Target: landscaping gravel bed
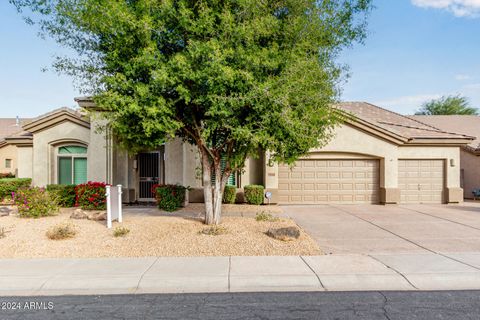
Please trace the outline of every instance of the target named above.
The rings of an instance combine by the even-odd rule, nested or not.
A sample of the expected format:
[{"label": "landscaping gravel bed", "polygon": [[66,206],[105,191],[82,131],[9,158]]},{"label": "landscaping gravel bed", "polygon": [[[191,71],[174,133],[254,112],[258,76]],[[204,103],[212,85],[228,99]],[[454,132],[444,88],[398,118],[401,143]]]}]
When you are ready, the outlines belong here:
[{"label": "landscaping gravel bed", "polygon": [[[134,257],[157,256],[182,256],[289,255],[317,255],[322,253],[314,240],[302,230],[299,239],[286,242],[270,238],[264,233],[271,228],[297,226],[293,220],[282,218],[277,221],[256,221],[253,217],[239,216],[231,216],[226,212],[221,225],[227,230],[227,234],[215,235],[200,234],[206,226],[199,219],[186,216],[180,217],[173,214],[167,215],[125,214],[123,224],[114,223],[114,228],[121,225],[131,231],[124,237],[113,237],[113,229],[106,229],[106,221],[76,220],[69,218],[74,209],[62,209],[58,215],[36,219],[27,219],[12,215],[0,218],[0,228],[4,228],[6,236],[0,239],[0,258],[52,258],[69,257],[73,258],[88,257]],[[51,240],[46,237],[46,231],[53,226],[65,222],[69,222],[75,225],[77,232],[75,238],[63,240]],[[182,210],[197,210],[196,205]],[[264,207],[256,207],[260,213]]]}]

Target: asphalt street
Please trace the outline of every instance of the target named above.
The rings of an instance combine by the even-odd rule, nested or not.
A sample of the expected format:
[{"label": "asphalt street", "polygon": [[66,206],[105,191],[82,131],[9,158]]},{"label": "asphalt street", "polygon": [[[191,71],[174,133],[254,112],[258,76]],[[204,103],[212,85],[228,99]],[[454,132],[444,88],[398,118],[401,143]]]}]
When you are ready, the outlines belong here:
[{"label": "asphalt street", "polygon": [[480,319],[480,291],[447,291],[411,292],[339,292],[255,293],[183,294],[108,295],[99,296],[0,297],[0,320],[15,319],[145,319],[321,319],[357,319],[374,320],[379,319],[398,320],[403,319],[407,320],[452,319],[458,320],[469,319]]}]

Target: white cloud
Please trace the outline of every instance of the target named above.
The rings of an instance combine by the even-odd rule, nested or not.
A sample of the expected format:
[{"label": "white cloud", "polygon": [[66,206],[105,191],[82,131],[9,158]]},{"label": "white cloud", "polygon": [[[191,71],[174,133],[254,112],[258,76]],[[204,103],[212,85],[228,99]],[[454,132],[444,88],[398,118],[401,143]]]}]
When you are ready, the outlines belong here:
[{"label": "white cloud", "polygon": [[378,105],[385,108],[401,113],[406,114],[412,114],[420,108],[422,104],[430,100],[439,98],[443,95],[439,94],[420,94],[418,95],[414,95],[402,96],[390,99],[383,100],[379,101],[375,101],[374,104]]},{"label": "white cloud", "polygon": [[455,80],[459,81],[463,81],[472,79],[472,77],[470,75],[466,74],[458,74],[456,75],[455,76]]},{"label": "white cloud", "polygon": [[455,16],[460,17],[475,17],[480,16],[480,0],[411,0],[412,4],[419,7],[426,8],[430,8],[446,10],[452,12]]}]

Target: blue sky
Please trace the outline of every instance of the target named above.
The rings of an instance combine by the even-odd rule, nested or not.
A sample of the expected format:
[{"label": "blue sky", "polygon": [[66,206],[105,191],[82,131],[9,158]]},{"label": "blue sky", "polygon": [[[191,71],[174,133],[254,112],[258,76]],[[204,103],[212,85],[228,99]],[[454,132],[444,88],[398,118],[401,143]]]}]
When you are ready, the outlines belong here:
[{"label": "blue sky", "polygon": [[[343,88],[343,100],[368,101],[404,114],[413,113],[424,101],[448,94],[463,94],[469,98],[473,106],[480,107],[480,0],[373,0],[377,7],[370,16],[369,35],[364,46],[358,45],[345,51],[339,60],[350,66],[350,78]],[[39,39],[35,27],[27,26],[8,1],[0,1],[0,117],[32,117],[62,106],[76,106],[73,98],[80,94],[73,86],[71,78],[58,75],[52,71],[42,72],[42,68],[49,67],[55,55],[67,52],[51,41]]]}]

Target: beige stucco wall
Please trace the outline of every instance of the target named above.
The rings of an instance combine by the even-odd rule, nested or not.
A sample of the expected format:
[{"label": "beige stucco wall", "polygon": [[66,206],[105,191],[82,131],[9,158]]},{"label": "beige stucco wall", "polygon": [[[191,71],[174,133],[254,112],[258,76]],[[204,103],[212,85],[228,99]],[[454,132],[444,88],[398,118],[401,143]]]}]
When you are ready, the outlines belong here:
[{"label": "beige stucco wall", "polygon": [[464,197],[469,199],[473,198],[472,193],[472,189],[480,189],[480,156],[471,153],[461,149],[460,158],[460,166],[464,173],[463,176],[463,181]]},{"label": "beige stucco wall", "polygon": [[[89,147],[90,137],[90,130],[87,128],[71,122],[64,122],[49,128],[33,134],[33,184],[37,186],[45,186],[48,184],[57,183],[56,161],[55,156],[55,151],[58,146],[75,143],[82,144]],[[88,163],[89,161],[88,171],[91,168],[90,163],[91,159],[96,157],[95,151],[88,149]]]},{"label": "beige stucco wall", "polygon": [[[9,173],[16,174],[18,167],[18,156],[17,147],[14,145],[9,144],[2,147],[0,147],[0,173]],[[10,168],[6,168],[6,159],[11,159],[11,164]]]},{"label": "beige stucco wall", "polygon": [[30,147],[18,147],[17,152],[18,150],[18,177],[21,178],[33,178],[33,147],[29,146]]},{"label": "beige stucco wall", "polygon": [[[311,150],[311,154],[307,158],[316,158],[320,159],[329,158],[362,158],[360,159],[372,158],[380,160],[380,185],[382,198],[381,203],[396,203],[399,201],[398,178],[398,159],[444,159],[446,164],[445,169],[447,199],[454,203],[462,200],[454,197],[453,195],[460,187],[460,147],[400,146],[377,137],[348,125],[343,125],[336,128],[334,137],[330,140],[328,144],[321,148]],[[273,192],[274,199],[278,188],[278,165],[269,166],[266,162],[265,171],[265,185],[268,190]],[[454,166],[450,166],[452,158]],[[449,197],[450,188],[452,192]]]},{"label": "beige stucco wall", "polygon": [[104,127],[107,123],[106,120],[100,120],[93,114],[90,120],[91,129],[89,130],[88,145],[88,162],[87,179],[90,181],[94,181],[112,183],[111,172],[108,164],[111,162],[109,150],[107,148],[107,137]]}]

